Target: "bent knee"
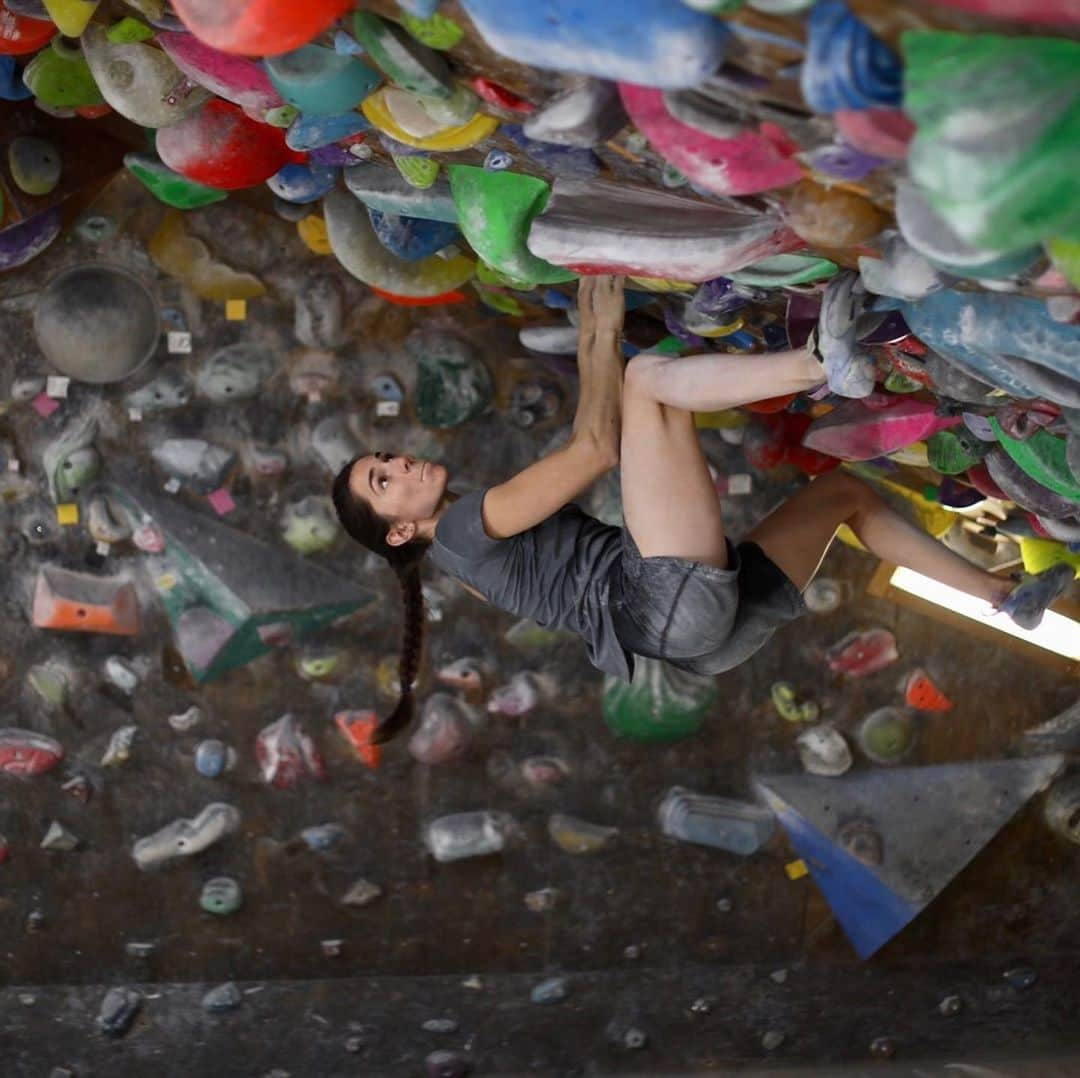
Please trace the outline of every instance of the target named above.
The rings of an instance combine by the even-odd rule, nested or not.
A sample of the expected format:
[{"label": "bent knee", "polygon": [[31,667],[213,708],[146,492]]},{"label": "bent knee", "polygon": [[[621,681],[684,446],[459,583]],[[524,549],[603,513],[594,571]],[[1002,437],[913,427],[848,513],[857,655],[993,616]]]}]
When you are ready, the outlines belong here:
[{"label": "bent knee", "polygon": [[624,392],[647,399],[655,399],[655,390],[660,369],[669,362],[669,357],[652,353],[643,352],[632,357],[626,365],[624,377]]}]

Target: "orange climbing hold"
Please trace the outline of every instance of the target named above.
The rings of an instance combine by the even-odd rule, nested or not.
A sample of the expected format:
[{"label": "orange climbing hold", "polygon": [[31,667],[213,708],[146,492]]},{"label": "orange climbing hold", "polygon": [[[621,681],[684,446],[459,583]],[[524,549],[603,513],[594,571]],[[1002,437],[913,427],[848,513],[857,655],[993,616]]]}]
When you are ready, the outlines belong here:
[{"label": "orange climbing hold", "polygon": [[379,726],[379,719],[373,710],[338,712],[335,716],[335,723],[354,749],[357,755],[368,767],[375,769],[381,764],[382,748],[372,740]]},{"label": "orange climbing hold", "polygon": [[923,711],[947,711],[952,709],[955,704],[940,690],[923,670],[917,669],[911,673],[907,680],[905,690],[905,701],[910,707]]},{"label": "orange climbing hold", "polygon": [[71,571],[52,566],[45,566],[40,569],[34,593],[32,619],[36,627],[67,631],[98,632],[119,635],[134,635],[139,629],[138,603],[134,587],[130,580],[95,576]]},{"label": "orange climbing hold", "polygon": [[353,0],[307,0],[283,3],[279,0],[175,0],[174,7],[178,16],[196,38],[224,52],[252,56],[272,56],[296,49],[308,43],[354,6]]}]

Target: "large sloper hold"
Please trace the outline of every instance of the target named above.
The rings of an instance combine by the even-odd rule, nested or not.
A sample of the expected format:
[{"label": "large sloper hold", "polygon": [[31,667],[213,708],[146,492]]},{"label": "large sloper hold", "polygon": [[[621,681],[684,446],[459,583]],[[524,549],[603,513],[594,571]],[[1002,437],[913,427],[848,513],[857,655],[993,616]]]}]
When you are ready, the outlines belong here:
[{"label": "large sloper hold", "polygon": [[656,742],[676,741],[697,733],[718,697],[715,679],[683,671],[660,660],[637,656],[635,660],[633,677],[630,683],[612,676],[605,676],[602,703],[603,714],[607,724],[617,736],[633,741]]},{"label": "large sloper hold", "polygon": [[439,296],[457,289],[474,275],[475,262],[460,254],[446,260],[436,255],[414,262],[406,262],[394,256],[379,242],[366,210],[355,197],[338,190],[330,193],[323,202],[328,238],[334,254],[348,272],[370,286],[394,295],[419,298]]},{"label": "large sloper hold", "polygon": [[845,402],[812,423],[803,440],[804,446],[840,459],[852,461],[868,460],[891,453],[925,439],[938,432],[958,425],[962,422],[959,416],[938,416],[933,403],[909,398],[900,398],[897,403],[885,409],[870,409],[859,401]]},{"label": "large sloper hold", "polygon": [[538,67],[664,88],[693,87],[720,67],[730,35],[722,21],[669,0],[635,0],[632,11],[619,4],[585,3],[580,0],[464,0],[462,5],[485,42],[495,51],[518,62]]},{"label": "large sloper hold", "polygon": [[[1056,322],[1050,317],[1043,301],[1012,294],[961,292],[949,289],[929,295],[919,301],[902,303],[898,306],[913,334],[945,358],[958,361],[961,367],[1013,395],[1026,399],[1041,397],[1071,407],[1054,392],[1054,382],[1080,383],[1080,326]],[[1028,381],[1029,374],[1043,369],[1044,384],[1037,388]]]},{"label": "large sloper hold", "polygon": [[460,231],[453,224],[394,214],[385,214],[369,208],[368,213],[377,238],[390,253],[406,261],[417,261],[433,255],[460,239]]},{"label": "large sloper hold", "polygon": [[184,210],[198,208],[225,200],[228,196],[227,192],[208,187],[190,180],[171,169],[153,155],[129,151],[124,157],[125,166],[158,200],[171,207]]},{"label": "large sloper hold", "polygon": [[126,118],[143,127],[160,128],[174,123],[198,109],[210,98],[209,91],[197,86],[186,93],[180,93],[179,88],[184,82],[184,75],[165,52],[144,42],[114,43],[107,38],[105,27],[92,23],[82,35],[81,42],[84,55],[100,91],[109,105]]},{"label": "large sloper hold", "polygon": [[992,480],[1006,497],[1022,508],[1049,519],[1064,519],[1076,516],[1078,509],[1078,502],[1049,489],[1030,475],[1000,447],[995,447],[986,457],[984,463]]},{"label": "large sloper hold", "polygon": [[148,567],[177,638],[178,647],[195,679],[207,682],[267,652],[275,644],[303,637],[370,603],[370,594],[313,564],[289,549],[267,543],[190,510],[150,489],[134,469],[121,466],[112,472],[111,492],[136,520],[148,517],[165,535],[166,545],[162,554],[152,556]]},{"label": "large sloper hold", "polygon": [[305,113],[313,115],[336,115],[358,106],[380,83],[380,75],[356,58],[338,54],[334,50],[312,45],[306,45],[294,51],[266,59],[266,69],[271,82],[282,98]]},{"label": "large sloper hold", "polygon": [[896,216],[900,232],[909,245],[942,271],[959,277],[988,279],[1010,277],[1027,269],[1042,256],[1041,248],[1035,246],[1004,251],[993,251],[970,244],[955,233],[946,218],[937,212],[915,185],[907,181],[899,181],[896,186]]},{"label": "large sloper hold", "polygon": [[306,0],[302,3],[283,4],[278,0],[178,0],[173,6],[178,16],[192,34],[209,45],[226,52],[250,56],[276,55],[304,45],[328,28],[334,21],[354,6],[353,0]]},{"label": "large sloper hold", "polygon": [[691,182],[712,193],[723,195],[746,195],[787,186],[803,179],[803,170],[793,157],[799,148],[778,125],[767,121],[756,128],[733,125],[729,134],[722,137],[683,122],[670,112],[664,96],[659,90],[629,82],[620,83],[620,94],[626,110],[633,122],[670,164],[680,170]]},{"label": "large sloper hold", "polygon": [[179,32],[159,32],[156,41],[189,80],[222,98],[240,106],[252,119],[263,122],[268,111],[281,106],[284,102],[262,65],[250,59],[229,54],[213,48],[192,34]]},{"label": "large sloper hold", "polygon": [[611,273],[699,282],[735,272],[761,260],[801,247],[801,242],[776,216],[722,208],[667,192],[618,184],[606,180],[578,181],[557,180],[547,209],[533,220],[528,233],[528,248],[533,254],[579,273]]},{"label": "large sloper hold", "polygon": [[1056,237],[1080,238],[1080,43],[1063,39],[912,31],[902,36],[906,63],[904,109],[918,126],[908,159],[910,175],[952,230],[970,244],[998,251],[1017,251]]},{"label": "large sloper hold", "polygon": [[0,230],[0,273],[25,264],[48,248],[61,232],[63,221],[61,206],[54,206]]},{"label": "large sloper hold", "polygon": [[43,565],[39,570],[33,597],[32,620],[35,627],[67,631],[98,632],[116,635],[135,635],[139,628],[138,602],[133,582],[125,577],[103,577],[67,570],[57,566]]},{"label": "large sloper hold", "polygon": [[1023,736],[1022,748],[1025,754],[1040,754],[1048,752],[1058,752],[1069,753],[1080,751],[1080,699],[1064,711],[1043,723],[1026,730]]},{"label": "large sloper hold", "polygon": [[861,958],[868,958],[916,917],[977,854],[1033,795],[1045,789],[1064,767],[1063,755],[1048,755],[1030,758],[858,772],[839,779],[800,775],[768,775],[757,778],[758,789],[783,826]]},{"label": "large sloper hold", "polygon": [[366,11],[359,11],[353,15],[354,33],[369,55],[392,83],[404,89],[427,96],[445,98],[452,94],[454,85],[451,72],[446,62],[440,54],[422,44],[397,23]]},{"label": "large sloper hold", "polygon": [[449,169],[451,188],[458,213],[459,226],[469,243],[486,263],[515,281],[529,287],[572,280],[575,274],[537,257],[527,244],[531,224],[548,204],[549,189],[545,180],[515,172],[492,172],[475,166],[451,165]]},{"label": "large sloper hold", "polygon": [[370,209],[378,212],[457,224],[457,211],[448,181],[439,178],[426,188],[419,188],[406,181],[397,170],[380,164],[373,164],[348,169],[345,173],[345,184],[349,191]]}]

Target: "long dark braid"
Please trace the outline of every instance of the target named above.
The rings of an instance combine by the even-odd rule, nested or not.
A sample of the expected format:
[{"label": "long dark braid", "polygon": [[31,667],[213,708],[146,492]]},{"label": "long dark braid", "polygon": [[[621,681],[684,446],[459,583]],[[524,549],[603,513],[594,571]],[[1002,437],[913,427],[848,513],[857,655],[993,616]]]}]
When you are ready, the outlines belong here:
[{"label": "long dark braid", "polygon": [[348,462],[335,477],[332,489],[332,499],[340,522],[347,533],[352,538],[387,561],[397,576],[402,592],[404,620],[399,666],[399,698],[396,706],[389,716],[381,722],[373,741],[378,744],[389,741],[408,727],[414,715],[414,683],[420,667],[425,623],[420,565],[430,543],[415,540],[400,546],[392,546],[386,540],[388,522],[374,511],[365,499],[352,493],[349,486],[349,478],[353,465],[365,455],[361,454]]}]

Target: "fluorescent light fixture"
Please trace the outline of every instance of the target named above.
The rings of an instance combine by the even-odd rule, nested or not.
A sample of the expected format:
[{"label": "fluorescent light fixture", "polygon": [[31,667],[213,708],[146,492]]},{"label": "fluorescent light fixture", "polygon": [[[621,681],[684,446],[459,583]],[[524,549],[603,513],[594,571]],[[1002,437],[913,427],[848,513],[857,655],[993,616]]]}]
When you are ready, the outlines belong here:
[{"label": "fluorescent light fixture", "polygon": [[1021,629],[1005,614],[995,611],[989,603],[905,567],[896,567],[889,579],[890,586],[986,626],[1073,661],[1080,660],[1080,623],[1052,610],[1046,612],[1039,627],[1030,631]]}]

